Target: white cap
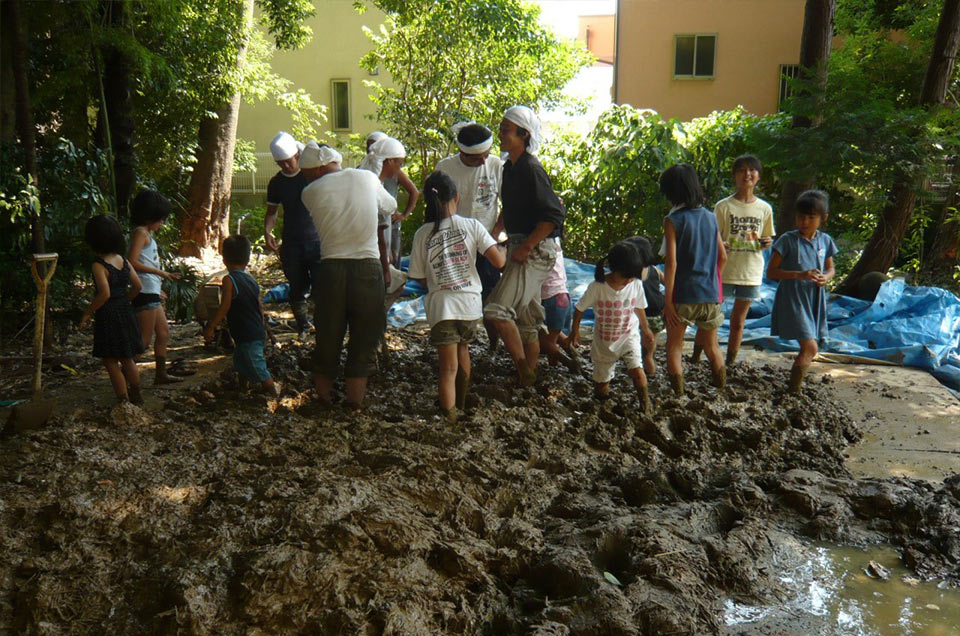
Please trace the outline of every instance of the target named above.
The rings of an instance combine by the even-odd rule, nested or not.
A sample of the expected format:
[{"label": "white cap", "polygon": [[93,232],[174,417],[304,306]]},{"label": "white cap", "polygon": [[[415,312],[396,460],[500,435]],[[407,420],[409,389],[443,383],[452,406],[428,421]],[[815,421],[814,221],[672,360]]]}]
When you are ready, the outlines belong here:
[{"label": "white cap", "polygon": [[370,149],[359,168],[371,171],[378,176],[380,176],[384,160],[396,158],[405,158],[406,154],[405,149],[401,142],[393,138],[387,137],[383,137],[371,145]]},{"label": "white cap", "polygon": [[527,130],[530,134],[529,144],[526,151],[535,156],[540,146],[541,136],[541,126],[540,121],[535,112],[527,106],[520,105],[516,105],[507,109],[504,114],[503,118],[512,122],[518,126]]},{"label": "white cap", "polygon": [[289,159],[297,154],[299,150],[297,141],[289,133],[281,131],[274,138],[270,144],[270,151],[275,161],[281,161]]},{"label": "white cap", "polygon": [[325,166],[331,163],[342,163],[342,156],[338,151],[328,146],[321,147],[316,141],[310,141],[305,147],[301,154],[299,164],[301,169],[306,169]]}]

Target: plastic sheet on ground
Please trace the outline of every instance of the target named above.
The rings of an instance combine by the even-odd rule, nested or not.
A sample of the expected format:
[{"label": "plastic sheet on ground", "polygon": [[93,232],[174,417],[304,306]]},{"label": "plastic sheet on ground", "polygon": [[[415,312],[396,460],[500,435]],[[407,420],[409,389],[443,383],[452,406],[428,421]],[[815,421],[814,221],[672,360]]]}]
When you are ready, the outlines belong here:
[{"label": "plastic sheet on ground", "polygon": [[[944,289],[932,287],[913,287],[898,279],[885,282],[873,303],[832,293],[828,300],[829,336],[821,351],[893,363],[927,370],[943,384],[955,391],[960,391],[960,299]],[[745,326],[743,344],[758,346],[773,351],[798,351],[798,343],[770,336],[770,315],[776,290],[775,281],[765,280],[761,288],[761,297],[752,303]],[[403,326],[425,319],[423,296],[426,290],[417,281],[409,281],[405,292],[416,298],[396,303],[387,315],[392,326]],[[594,266],[565,258],[569,289],[574,303],[580,298],[593,278]],[[717,332],[721,342],[726,342],[729,330],[729,318]],[[584,315],[583,324],[591,324],[593,317],[591,310]],[[728,299],[724,304],[725,315],[729,316],[732,300]],[[687,335],[692,339],[694,331],[690,329]]]}]

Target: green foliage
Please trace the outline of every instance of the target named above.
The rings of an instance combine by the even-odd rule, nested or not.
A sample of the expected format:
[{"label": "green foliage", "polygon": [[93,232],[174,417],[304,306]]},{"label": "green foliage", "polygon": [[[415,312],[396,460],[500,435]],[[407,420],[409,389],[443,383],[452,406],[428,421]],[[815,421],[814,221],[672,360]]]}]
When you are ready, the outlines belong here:
[{"label": "green foliage", "polygon": [[163,259],[163,270],[181,274],[181,279],[165,279],[163,285],[167,298],[165,305],[165,311],[168,319],[178,322],[185,322],[191,320],[194,314],[194,302],[198,294],[202,282],[200,273],[197,269],[182,261],[173,259]]},{"label": "green foliage", "polygon": [[674,120],[665,121],[656,112],[623,105],[611,107],[601,115],[594,129],[584,137],[565,135],[550,140],[541,151],[541,157],[567,209],[564,251],[571,257],[593,260],[602,257],[615,242],[630,235],[643,234],[658,242],[662,236],[662,221],[670,206],[659,193],[659,176],[665,169],[679,162],[689,163],[697,167],[709,206],[732,192],[731,164],[735,157],[751,150],[757,131],[784,129],[786,121],[782,116],[754,117],[741,109],[717,113],[685,123]]},{"label": "green foliage", "polygon": [[375,48],[361,59],[361,66],[371,71],[378,69],[393,78],[393,87],[370,81],[378,119],[386,131],[402,140],[408,148],[408,171],[418,183],[439,159],[451,152],[450,125],[468,118],[494,127],[505,108],[517,103],[542,108],[564,103],[562,88],[593,57],[578,43],[559,40],[538,22],[539,7],[519,0],[371,0],[388,15],[380,32],[367,31]]}]

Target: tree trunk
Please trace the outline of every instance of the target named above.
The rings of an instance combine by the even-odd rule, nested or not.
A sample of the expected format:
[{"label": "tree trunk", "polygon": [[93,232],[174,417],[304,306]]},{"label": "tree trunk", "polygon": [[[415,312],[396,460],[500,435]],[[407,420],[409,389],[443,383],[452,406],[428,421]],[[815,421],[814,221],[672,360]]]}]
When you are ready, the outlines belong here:
[{"label": "tree trunk", "polygon": [[[821,105],[827,79],[827,68],[831,47],[836,0],[806,0],[804,20],[801,40],[800,65],[804,71],[804,78],[814,81],[818,95],[817,106],[811,118],[801,114],[793,117],[792,128],[810,128],[820,123],[822,110]],[[798,195],[813,186],[812,175],[803,181],[785,181],[782,187],[780,201],[776,218],[776,228],[778,235],[795,228],[795,203]]]},{"label": "tree trunk", "polygon": [[[900,244],[907,230],[916,203],[916,174],[905,172],[896,176],[892,189],[891,203],[884,209],[871,238],[854,267],[837,289],[840,294],[852,295],[857,289],[861,276],[874,271],[887,272],[897,256]],[[960,0],[945,0],[937,30],[931,57],[921,94],[920,106],[933,106],[944,101],[949,80],[951,76],[960,41]]]},{"label": "tree trunk", "polygon": [[[110,139],[112,146],[117,213],[120,218],[129,218],[129,204],[136,182],[136,159],[134,151],[134,137],[135,123],[131,93],[131,75],[130,64],[125,53],[117,47],[108,47],[104,54],[103,83],[106,113],[110,131]],[[119,30],[124,28],[125,20],[125,2],[104,2],[103,10],[109,13],[109,21],[113,28]]]},{"label": "tree trunk", "polygon": [[946,274],[956,265],[960,256],[960,224],[955,220],[949,220],[950,212],[960,207],[960,157],[955,157],[951,180],[951,187],[942,206],[937,221],[932,229],[933,236],[923,268],[923,279],[935,278],[939,275]]},{"label": "tree trunk", "polygon": [[[181,244],[179,252],[181,256],[200,256],[202,248],[214,246],[219,250],[223,240],[229,233],[229,213],[233,164],[240,100],[240,95],[237,91],[228,103],[217,110],[216,117],[208,117],[201,122],[199,129],[197,163],[191,176],[188,193],[188,206],[181,227]],[[245,26],[249,31],[253,14],[253,0],[244,0]],[[237,65],[242,67],[246,56],[247,40],[246,36],[238,54]]]},{"label": "tree trunk", "polygon": [[[8,23],[14,39],[11,54],[15,92],[15,110],[17,134],[23,147],[26,174],[33,186],[38,186],[34,121],[32,115],[27,68],[26,54],[27,50],[26,36],[22,19],[23,14],[21,0],[7,0],[1,4],[5,10],[3,14],[4,21]],[[31,218],[32,230],[32,248],[34,253],[44,253],[44,232],[38,208],[34,210]]]},{"label": "tree trunk", "polygon": [[15,37],[11,25],[11,21],[7,18],[8,10],[3,8],[3,18],[0,22],[0,143],[13,143],[16,138],[16,109],[14,96],[16,92],[14,76],[12,66],[12,48]]}]

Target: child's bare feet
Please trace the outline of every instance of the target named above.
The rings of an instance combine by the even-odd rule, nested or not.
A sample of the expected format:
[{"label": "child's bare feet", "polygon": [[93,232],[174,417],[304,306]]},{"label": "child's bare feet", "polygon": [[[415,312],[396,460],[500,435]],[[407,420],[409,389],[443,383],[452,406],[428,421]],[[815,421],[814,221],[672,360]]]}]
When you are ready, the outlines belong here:
[{"label": "child's bare feet", "polygon": [[597,400],[607,400],[610,396],[609,383],[599,383],[595,385],[594,396]]},{"label": "child's bare feet", "polygon": [[524,364],[522,364],[518,372],[519,380],[518,382],[520,387],[528,387],[534,385],[537,379],[536,371],[530,369]]}]

